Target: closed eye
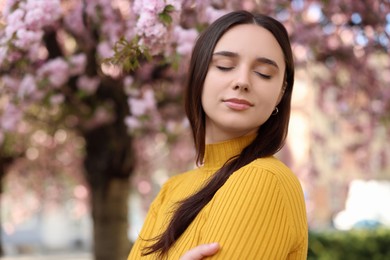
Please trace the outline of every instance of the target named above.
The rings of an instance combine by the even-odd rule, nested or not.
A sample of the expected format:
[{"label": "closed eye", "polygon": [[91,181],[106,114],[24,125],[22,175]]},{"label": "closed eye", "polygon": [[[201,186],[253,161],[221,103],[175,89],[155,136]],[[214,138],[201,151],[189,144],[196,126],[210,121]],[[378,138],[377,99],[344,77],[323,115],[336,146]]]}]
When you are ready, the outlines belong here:
[{"label": "closed eye", "polygon": [[228,71],[233,69],[235,67],[228,67],[220,66],[216,66],[219,70],[224,71]]},{"label": "closed eye", "polygon": [[256,74],[262,78],[267,79],[271,79],[271,76],[269,75],[264,74],[256,71],[254,71],[255,73]]}]

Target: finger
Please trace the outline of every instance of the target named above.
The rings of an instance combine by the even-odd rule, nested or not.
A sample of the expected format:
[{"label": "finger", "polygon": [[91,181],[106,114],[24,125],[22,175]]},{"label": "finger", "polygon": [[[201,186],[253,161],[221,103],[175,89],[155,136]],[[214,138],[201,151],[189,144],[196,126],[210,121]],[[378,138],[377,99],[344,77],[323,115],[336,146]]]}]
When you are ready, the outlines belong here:
[{"label": "finger", "polygon": [[210,256],[215,254],[219,249],[219,244],[217,243],[212,243],[210,244],[206,244],[200,245],[186,252],[180,259],[181,260],[200,260],[207,256]]}]

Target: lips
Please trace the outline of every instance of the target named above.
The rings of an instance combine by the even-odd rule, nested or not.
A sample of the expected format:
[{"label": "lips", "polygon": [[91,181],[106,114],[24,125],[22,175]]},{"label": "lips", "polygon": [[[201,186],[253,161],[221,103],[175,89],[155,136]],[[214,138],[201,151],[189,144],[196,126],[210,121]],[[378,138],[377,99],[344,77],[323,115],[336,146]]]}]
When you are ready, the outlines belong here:
[{"label": "lips", "polygon": [[234,110],[236,110],[240,111],[248,109],[254,105],[250,102],[244,99],[230,98],[232,99],[227,99],[223,100],[223,103],[230,108]]}]

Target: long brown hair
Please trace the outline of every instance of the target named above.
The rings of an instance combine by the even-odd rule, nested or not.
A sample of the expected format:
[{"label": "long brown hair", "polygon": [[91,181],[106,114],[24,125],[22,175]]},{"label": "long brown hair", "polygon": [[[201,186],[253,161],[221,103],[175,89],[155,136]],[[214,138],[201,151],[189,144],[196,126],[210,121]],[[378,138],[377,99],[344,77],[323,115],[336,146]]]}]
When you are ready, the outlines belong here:
[{"label": "long brown hair", "polygon": [[145,247],[144,256],[156,252],[163,257],[196,217],[203,207],[212,199],[214,195],[227,180],[232,173],[249,163],[258,158],[271,156],[283,147],[287,134],[290,115],[291,98],[294,81],[294,67],[292,51],[287,31],[281,23],[271,17],[259,14],[255,14],[245,11],[236,11],[227,14],[218,19],[207,28],[199,37],[194,47],[190,63],[187,86],[185,96],[185,109],[191,126],[197,154],[196,162],[202,164],[205,153],[205,114],[201,101],[203,86],[214,49],[218,41],[226,31],[237,25],[244,24],[256,24],[271,32],[283,50],[286,67],[285,74],[285,80],[286,84],[284,94],[278,106],[279,112],[268,119],[259,129],[256,138],[237,156],[226,162],[199,191],[182,201],[178,202],[177,208],[166,230],[159,236],[155,238],[155,243],[149,247]]}]

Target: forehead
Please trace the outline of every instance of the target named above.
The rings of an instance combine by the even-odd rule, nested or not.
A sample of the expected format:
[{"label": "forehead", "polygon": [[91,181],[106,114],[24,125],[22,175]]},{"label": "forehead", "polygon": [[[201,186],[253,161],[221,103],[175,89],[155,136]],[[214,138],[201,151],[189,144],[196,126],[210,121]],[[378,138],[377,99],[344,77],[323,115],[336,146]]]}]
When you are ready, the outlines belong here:
[{"label": "forehead", "polygon": [[219,40],[216,45],[214,52],[224,51],[228,51],[236,53],[244,57],[251,58],[255,59],[259,57],[263,57],[274,60],[280,68],[284,68],[284,57],[283,52],[279,44],[275,38],[272,33],[260,26],[255,24],[244,24],[235,26],[227,31]]}]

